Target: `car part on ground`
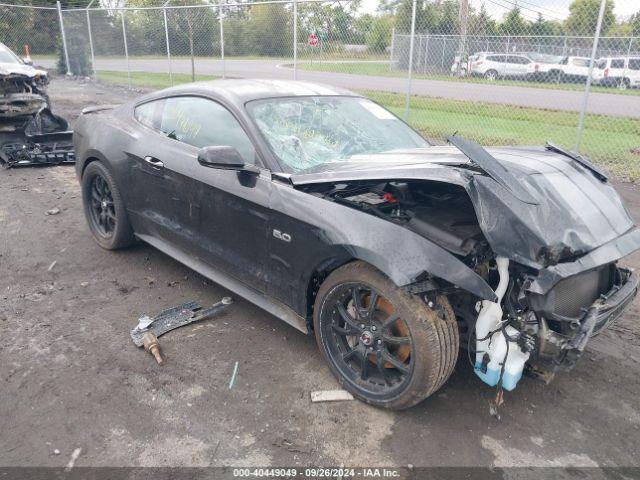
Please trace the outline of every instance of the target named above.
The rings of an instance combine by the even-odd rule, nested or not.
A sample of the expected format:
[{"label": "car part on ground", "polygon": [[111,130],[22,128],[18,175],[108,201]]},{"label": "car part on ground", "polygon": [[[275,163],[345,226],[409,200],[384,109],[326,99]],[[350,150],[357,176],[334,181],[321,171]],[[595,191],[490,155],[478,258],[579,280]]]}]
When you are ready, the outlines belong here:
[{"label": "car part on ground", "polygon": [[555,146],[486,148],[454,135],[447,146],[430,146],[388,111],[353,93],[303,82],[235,80],[193,84],[153,93],[127,106],[87,111],[80,117],[74,137],[87,219],[96,240],[105,248],[125,247],[136,236],[305,332],[314,331],[320,350],[344,388],[367,403],[392,408],[407,408],[434,392],[447,380],[462,345],[479,377],[498,388],[496,408],[503,389],[513,388],[524,371],[547,381],[558,371],[572,369],[590,337],[619,317],[638,293],[638,277],[617,264],[622,258],[640,248],[640,233],[606,175],[582,157]]},{"label": "car part on ground", "polygon": [[223,297],[221,300],[210,307],[205,309],[196,301],[189,302],[164,310],[152,318],[147,315],[143,315],[138,319],[138,323],[135,328],[131,330],[130,335],[135,345],[139,347],[144,345],[144,335],[150,332],[159,337],[168,332],[183,326],[196,322],[211,318],[226,309],[233,301],[231,297]]},{"label": "car part on ground", "polygon": [[165,360],[162,356],[158,340],[156,335],[152,332],[147,332],[142,335],[142,340],[145,351],[146,351],[153,355],[156,361],[160,365],[165,365]]},{"label": "car part on ground", "polygon": [[73,132],[69,130],[68,123],[62,118],[52,113],[48,108],[44,108],[29,118],[19,131],[0,132],[0,163],[6,168],[30,166],[69,164],[75,163],[75,156],[72,137]]}]

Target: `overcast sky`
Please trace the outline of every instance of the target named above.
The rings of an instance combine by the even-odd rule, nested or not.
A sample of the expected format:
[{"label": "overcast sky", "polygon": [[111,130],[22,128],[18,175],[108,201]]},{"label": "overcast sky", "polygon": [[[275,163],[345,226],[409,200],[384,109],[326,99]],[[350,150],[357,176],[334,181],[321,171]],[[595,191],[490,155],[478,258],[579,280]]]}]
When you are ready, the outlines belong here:
[{"label": "overcast sky", "polygon": [[[517,0],[523,16],[530,20],[536,20],[539,11],[545,18],[549,19],[562,20],[566,18],[569,12],[568,8],[572,0]],[[516,0],[470,0],[471,5],[477,10],[484,3],[488,12],[496,19],[501,19],[503,15],[511,9]],[[635,12],[640,10],[640,0],[615,0],[615,12],[618,17],[626,19]],[[379,0],[363,0],[362,5],[362,9],[367,12],[372,13],[376,11]]]}]

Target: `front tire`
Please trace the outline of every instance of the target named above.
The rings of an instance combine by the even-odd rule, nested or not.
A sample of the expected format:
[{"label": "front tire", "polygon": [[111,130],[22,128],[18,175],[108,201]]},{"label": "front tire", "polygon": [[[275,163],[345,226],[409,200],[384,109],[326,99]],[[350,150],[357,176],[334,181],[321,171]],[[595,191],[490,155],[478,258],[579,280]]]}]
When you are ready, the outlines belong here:
[{"label": "front tire", "polygon": [[497,80],[499,76],[497,71],[495,70],[489,70],[484,74],[484,78],[489,81],[495,81]]},{"label": "front tire", "polygon": [[119,189],[114,179],[106,167],[100,161],[93,161],[86,168],[82,177],[82,191],[83,205],[86,219],[95,240],[104,249],[113,250],[127,247],[134,242],[134,236]]},{"label": "front tire", "polygon": [[362,401],[380,407],[392,409],[402,409],[414,406],[439,389],[451,375],[457,361],[459,346],[458,326],[452,309],[446,297],[438,295],[432,309],[420,298],[396,286],[382,273],[370,265],[359,260],[339,268],[329,275],[318,291],[314,311],[314,324],[316,341],[331,370],[342,386]]}]

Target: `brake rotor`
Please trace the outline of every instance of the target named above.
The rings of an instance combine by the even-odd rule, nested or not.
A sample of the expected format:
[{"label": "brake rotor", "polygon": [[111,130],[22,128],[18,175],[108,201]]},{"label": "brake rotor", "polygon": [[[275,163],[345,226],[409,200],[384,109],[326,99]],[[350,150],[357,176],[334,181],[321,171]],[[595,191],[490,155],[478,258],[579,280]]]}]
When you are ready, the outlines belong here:
[{"label": "brake rotor", "polygon": [[[388,327],[394,336],[403,337],[409,337],[409,331],[404,321],[400,319],[398,319]],[[400,361],[404,363],[409,357],[411,353],[411,345],[401,345],[399,346],[390,348],[390,352]],[[377,301],[376,310],[383,312],[385,314],[385,318],[392,315],[395,311],[393,306],[385,297],[379,296]],[[362,303],[365,308],[369,307],[370,295],[362,297]],[[391,363],[387,362],[384,365],[385,368],[395,368]],[[376,364],[376,360],[370,355],[368,357],[371,363]]]}]

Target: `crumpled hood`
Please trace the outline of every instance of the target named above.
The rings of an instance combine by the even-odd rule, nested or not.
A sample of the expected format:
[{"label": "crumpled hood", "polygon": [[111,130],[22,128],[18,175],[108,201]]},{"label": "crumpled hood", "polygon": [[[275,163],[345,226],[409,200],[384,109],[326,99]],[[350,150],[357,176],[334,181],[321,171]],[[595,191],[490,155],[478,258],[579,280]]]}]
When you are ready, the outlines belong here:
[{"label": "crumpled hood", "polygon": [[530,205],[518,200],[501,186],[486,176],[476,176],[468,190],[481,223],[481,227],[495,252],[534,267],[545,266],[583,255],[613,240],[634,228],[633,220],[611,183],[601,181],[590,171],[568,157],[542,148],[495,148],[487,150],[514,175],[517,179],[538,201],[538,205]]},{"label": "crumpled hood", "polygon": [[47,74],[47,72],[43,70],[37,69],[29,65],[13,63],[0,63],[0,75],[10,75],[14,74],[27,76],[32,78],[38,75],[45,77]]},{"label": "crumpled hood", "polygon": [[540,268],[585,254],[622,235],[635,226],[621,199],[611,184],[602,182],[587,169],[575,161],[561,154],[538,147],[503,147],[485,149],[518,180],[519,184],[537,200],[537,204],[528,204],[518,199],[508,190],[487,175],[481,174],[456,147],[446,146],[374,155],[328,165],[312,171],[290,176],[294,185],[354,180],[429,180],[457,184],[466,189],[473,203],[482,231],[496,254],[535,268]]}]

